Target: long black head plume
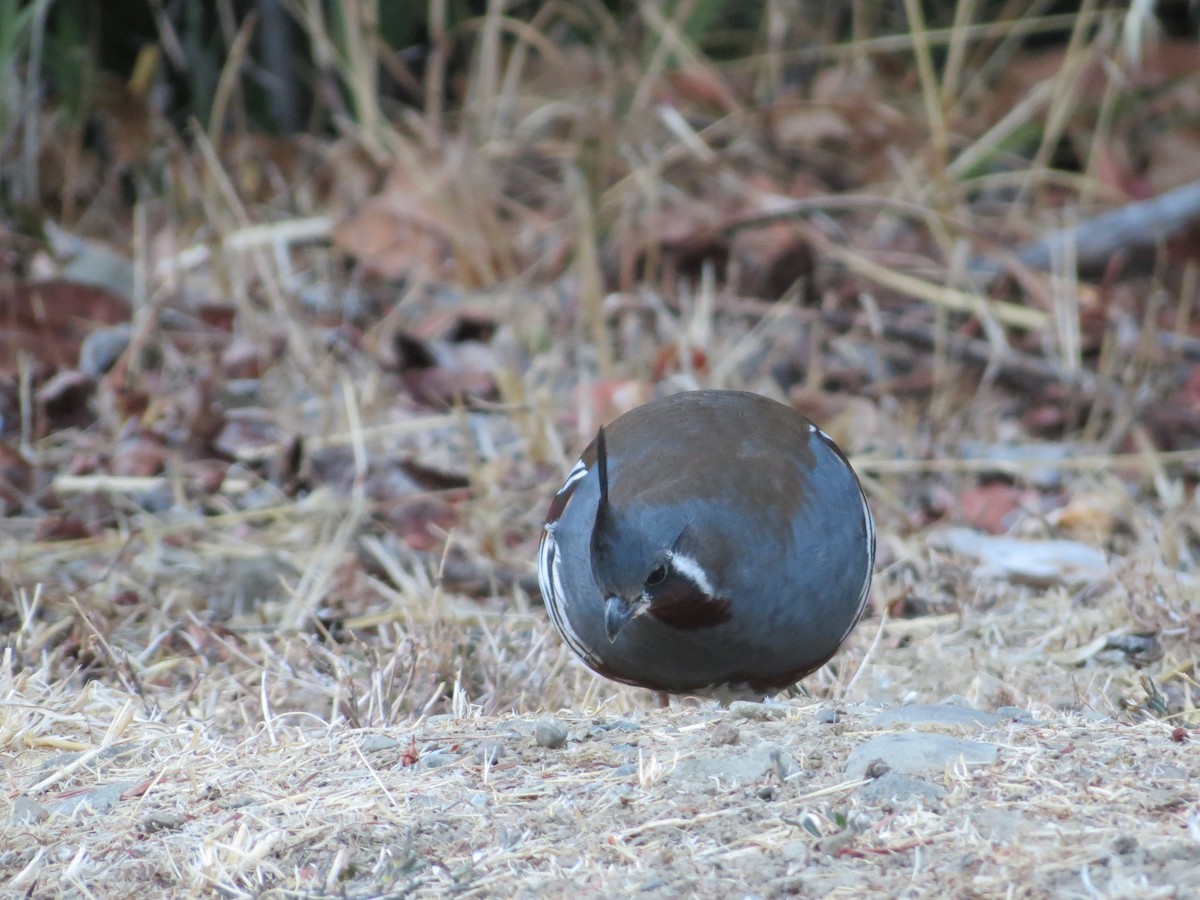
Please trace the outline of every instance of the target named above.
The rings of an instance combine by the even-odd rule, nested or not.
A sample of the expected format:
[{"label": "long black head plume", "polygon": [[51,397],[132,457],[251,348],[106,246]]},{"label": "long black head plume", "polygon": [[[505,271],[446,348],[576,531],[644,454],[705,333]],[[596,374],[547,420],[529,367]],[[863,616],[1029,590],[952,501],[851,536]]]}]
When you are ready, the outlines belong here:
[{"label": "long black head plume", "polygon": [[599,497],[591,539],[593,573],[598,583],[606,587],[608,582],[605,576],[614,557],[618,530],[614,512],[609,499],[606,435],[602,427],[596,437],[596,468],[599,485]]},{"label": "long black head plume", "polygon": [[602,506],[607,506],[608,500],[608,487],[606,442],[604,428],[600,427],[596,440],[597,466],[600,494],[600,502]]}]

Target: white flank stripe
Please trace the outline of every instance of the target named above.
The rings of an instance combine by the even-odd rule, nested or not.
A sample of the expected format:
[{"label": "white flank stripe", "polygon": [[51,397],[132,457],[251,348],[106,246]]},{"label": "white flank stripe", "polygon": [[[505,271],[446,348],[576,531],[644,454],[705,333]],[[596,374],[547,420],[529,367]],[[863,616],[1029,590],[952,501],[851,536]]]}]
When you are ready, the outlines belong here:
[{"label": "white flank stripe", "polygon": [[844,641],[857,623],[865,608],[868,598],[875,560],[876,544],[876,531],[874,521],[865,497],[860,488],[860,493],[867,534],[868,554],[866,573],[861,591],[856,614],[851,620],[851,623],[842,636],[841,640]]},{"label": "white flank stripe", "polygon": [[565,492],[576,482],[586,476],[588,469],[581,458],[575,465],[567,477],[563,485],[557,493],[560,495]]},{"label": "white flank stripe", "polygon": [[543,536],[539,554],[539,583],[545,603],[558,630],[572,651],[586,661],[595,660],[594,656],[585,646],[573,628],[564,606],[566,599],[561,580],[559,555],[553,536],[547,531]]},{"label": "white flank stripe", "polygon": [[[541,538],[538,557],[538,573],[539,585],[544,601],[557,629],[573,652],[586,661],[595,661],[595,655],[587,649],[572,626],[565,608],[567,597],[561,581],[561,559],[553,533],[555,523],[548,523]],[[567,492],[575,483],[587,475],[588,469],[581,459],[574,466],[557,495]]]},{"label": "white flank stripe", "polygon": [[538,563],[538,571],[539,587],[544,600],[549,608],[553,602],[552,584],[550,578],[551,560],[557,551],[549,531],[543,535],[539,544]]}]

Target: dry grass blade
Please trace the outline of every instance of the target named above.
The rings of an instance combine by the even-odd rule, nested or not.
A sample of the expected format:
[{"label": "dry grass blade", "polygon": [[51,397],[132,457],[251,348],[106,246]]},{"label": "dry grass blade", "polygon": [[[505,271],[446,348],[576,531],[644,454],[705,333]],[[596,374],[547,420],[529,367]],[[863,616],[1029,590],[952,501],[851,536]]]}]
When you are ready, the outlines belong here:
[{"label": "dry grass blade", "polygon": [[862,254],[835,243],[811,226],[799,225],[799,229],[810,243],[830,258],[843,264],[850,270],[879,285],[946,310],[991,318],[1003,325],[1037,331],[1047,328],[1051,320],[1046,312],[1002,301],[998,301],[943,285],[938,285],[920,278],[891,270]]}]

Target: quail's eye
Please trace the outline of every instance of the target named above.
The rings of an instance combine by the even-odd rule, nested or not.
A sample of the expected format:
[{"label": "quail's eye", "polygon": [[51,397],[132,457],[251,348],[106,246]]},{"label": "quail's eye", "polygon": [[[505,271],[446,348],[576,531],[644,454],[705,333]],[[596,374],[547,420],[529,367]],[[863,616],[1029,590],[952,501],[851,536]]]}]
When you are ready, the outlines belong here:
[{"label": "quail's eye", "polygon": [[647,587],[654,587],[661,584],[666,578],[668,573],[668,569],[665,563],[659,563],[652,570],[644,582]]}]

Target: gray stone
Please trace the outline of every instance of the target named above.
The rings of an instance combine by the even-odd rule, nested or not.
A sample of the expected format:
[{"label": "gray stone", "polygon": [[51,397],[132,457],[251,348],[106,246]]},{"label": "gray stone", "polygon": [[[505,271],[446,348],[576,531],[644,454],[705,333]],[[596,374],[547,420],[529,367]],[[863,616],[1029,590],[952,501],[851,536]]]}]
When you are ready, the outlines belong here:
[{"label": "gray stone", "polygon": [[475,749],[475,758],[480,764],[493,765],[505,754],[505,748],[502,742],[494,740],[486,740],[480,742]]},{"label": "gray stone", "polygon": [[786,778],[796,769],[791,756],[777,746],[770,744],[760,744],[736,754],[721,756],[696,756],[681,760],[669,776],[669,780],[676,785],[717,780],[724,782],[746,782],[760,780],[773,775]]},{"label": "gray stone", "polygon": [[829,707],[825,707],[817,710],[814,714],[814,721],[819,724],[836,724],[838,720],[838,714],[836,709]]},{"label": "gray stone", "polygon": [[588,737],[601,737],[610,732],[616,731],[623,732],[631,732],[641,730],[641,726],[634,722],[627,720],[614,720],[614,721],[597,724],[590,727],[587,732]]},{"label": "gray stone", "polygon": [[74,751],[67,751],[53,754],[41,763],[40,770],[46,772],[72,765],[84,755],[92,755],[98,760],[111,762],[133,754],[144,753],[145,747],[143,743],[135,741],[121,741],[101,749],[98,754],[93,750],[80,752]]},{"label": "gray stone", "polygon": [[639,723],[629,720],[618,719],[606,724],[602,727],[606,730],[615,730],[629,732],[640,731],[642,727]]},{"label": "gray stone", "polygon": [[371,753],[394,748],[399,746],[399,742],[394,739],[382,734],[371,734],[364,737],[360,744],[360,750],[365,753]]},{"label": "gray stone", "polygon": [[852,847],[860,831],[855,823],[852,823],[840,831],[823,837],[816,842],[813,849],[815,853],[827,854],[831,857],[835,857],[842,851]]},{"label": "gray stone", "polygon": [[438,768],[455,762],[459,757],[453,752],[446,750],[435,750],[426,754],[421,757],[421,764],[427,768]]},{"label": "gray stone", "polygon": [[561,721],[553,717],[542,717],[535,725],[534,734],[535,740],[538,746],[549,749],[558,749],[565,745],[568,735],[568,729]]},{"label": "gray stone", "polygon": [[935,732],[906,732],[878,735],[861,744],[852,751],[846,765],[847,777],[853,779],[862,778],[869,764],[876,759],[881,759],[895,772],[911,774],[943,771],[947,765],[953,763],[960,757],[969,765],[982,765],[995,763],[998,753],[995,745],[963,739]]},{"label": "gray stone", "polygon": [[728,710],[730,717],[757,721],[771,721],[786,718],[788,711],[788,707],[775,703],[738,700],[730,704]]},{"label": "gray stone", "polygon": [[1032,724],[1036,721],[1027,710],[1014,706],[1001,706],[996,711],[996,715],[1002,719],[1008,721],[1014,721]]},{"label": "gray stone", "polygon": [[124,781],[101,786],[93,790],[77,794],[59,801],[53,805],[53,811],[60,814],[70,815],[87,808],[95,813],[104,814],[112,810],[120,800],[122,794],[138,787],[140,783],[136,781]]},{"label": "gray stone", "polygon": [[183,816],[171,813],[157,813],[146,817],[142,820],[141,829],[143,833],[150,834],[162,831],[174,831],[182,827],[186,821]]},{"label": "gray stone", "polygon": [[18,824],[33,824],[42,822],[49,818],[50,813],[42,806],[30,797],[18,796],[12,801],[11,816],[11,822]]},{"label": "gray stone", "polygon": [[983,838],[994,841],[1007,842],[1018,839],[1026,827],[1026,817],[1018,810],[985,807],[967,811],[966,817]]},{"label": "gray stone", "polygon": [[915,725],[925,724],[959,726],[963,728],[977,729],[984,726],[998,724],[1003,720],[996,714],[964,706],[945,704],[925,704],[900,707],[883,710],[871,718],[872,725],[889,726],[906,724]]},{"label": "gray stone", "polygon": [[128,324],[119,324],[114,326],[97,328],[88,333],[81,343],[79,357],[79,370],[92,378],[98,378],[110,371],[127,348],[132,335],[132,326]]},{"label": "gray stone", "polygon": [[1037,540],[988,535],[963,527],[953,527],[932,533],[929,537],[929,544],[976,560],[979,564],[974,572],[976,579],[1014,580],[1039,585],[1063,584],[1078,585],[1093,583],[1109,576],[1110,567],[1103,551],[1078,541],[1068,540]]},{"label": "gray stone", "polygon": [[115,294],[128,301],[134,294],[135,275],[133,263],[124,255],[97,242],[85,239],[55,227],[52,234],[48,228],[46,234],[57,255],[68,258],[62,273],[64,280],[95,286]]},{"label": "gray stone", "polygon": [[1171,763],[1155,761],[1144,768],[1141,776],[1144,781],[1157,780],[1187,780],[1190,776],[1188,769]]},{"label": "gray stone", "polygon": [[781,848],[781,851],[784,858],[790,861],[798,861],[802,862],[807,860],[810,854],[810,849],[809,842],[805,840],[797,838],[793,838],[784,842]]},{"label": "gray stone", "polygon": [[936,702],[939,705],[948,705],[964,707],[971,707],[970,703],[962,693],[955,693],[946,696]]},{"label": "gray stone", "polygon": [[1076,446],[1058,443],[1016,444],[987,443],[967,441],[958,448],[964,457],[972,459],[984,459],[996,462],[996,471],[1010,475],[1018,472],[1022,480],[1030,482],[1040,489],[1051,490],[1060,486],[1062,479],[1062,462],[1079,452]]},{"label": "gray stone", "polygon": [[713,746],[725,746],[737,744],[740,739],[740,730],[735,726],[727,722],[720,722],[715,725],[710,734],[710,741]]},{"label": "gray stone", "polygon": [[894,810],[898,806],[907,808],[919,802],[929,808],[939,808],[941,799],[948,793],[944,787],[907,775],[892,771],[863,785],[857,793],[864,804],[871,806],[883,806]]}]

